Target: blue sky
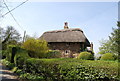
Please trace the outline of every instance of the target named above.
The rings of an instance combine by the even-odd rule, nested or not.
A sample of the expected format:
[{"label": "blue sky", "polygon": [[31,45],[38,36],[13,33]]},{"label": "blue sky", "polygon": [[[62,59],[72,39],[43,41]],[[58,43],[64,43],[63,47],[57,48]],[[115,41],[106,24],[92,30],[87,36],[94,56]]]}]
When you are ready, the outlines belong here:
[{"label": "blue sky", "polygon": [[[100,45],[99,41],[102,39],[107,39],[110,34],[112,31],[112,27],[114,28],[118,28],[116,27],[116,23],[118,19],[118,3],[116,2],[28,2],[16,9],[12,12],[15,17],[21,26],[23,28],[21,28],[17,25],[13,19],[10,14],[6,15],[1,21],[0,25],[3,27],[10,26],[14,26],[21,34],[23,37],[23,30],[26,30],[27,34],[32,36],[32,35],[36,34],[38,38],[39,37],[46,31],[52,30],[56,30],[63,29],[64,23],[66,21],[68,22],[69,28],[79,28],[83,30],[84,32],[84,33],[90,42],[93,42],[94,46],[94,50],[96,54]],[[12,2],[10,3],[6,3],[8,4],[10,9],[11,9],[20,4],[19,2]],[[3,14],[8,11],[7,10],[7,9],[4,9]]]}]

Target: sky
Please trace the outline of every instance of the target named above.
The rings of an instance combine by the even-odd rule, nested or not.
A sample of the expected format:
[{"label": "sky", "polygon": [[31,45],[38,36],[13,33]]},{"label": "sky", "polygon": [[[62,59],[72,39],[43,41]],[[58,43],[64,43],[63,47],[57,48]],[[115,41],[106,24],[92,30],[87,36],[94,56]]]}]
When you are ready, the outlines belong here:
[{"label": "sky", "polygon": [[[112,28],[117,28],[116,23],[117,25],[118,17],[118,2],[29,2],[29,1],[14,10],[12,13],[21,27],[19,27],[11,16],[10,14],[5,15],[0,21],[0,26],[3,27],[12,26],[19,31],[22,37],[25,30],[27,32],[25,33],[31,36],[35,35],[38,37],[40,37],[44,32],[54,30],[59,30],[64,28],[64,22],[68,22],[69,29],[70,28],[78,28],[82,29],[85,35],[91,43],[92,42],[93,42],[94,48],[95,53],[96,53],[100,50],[97,49],[100,47],[100,43],[99,41],[103,39],[108,39],[108,37],[112,31]],[[15,7],[21,3],[22,2],[7,2],[6,4],[8,5],[10,9],[14,8]],[[8,12],[6,8],[2,11],[2,14],[4,14],[7,12]]]}]

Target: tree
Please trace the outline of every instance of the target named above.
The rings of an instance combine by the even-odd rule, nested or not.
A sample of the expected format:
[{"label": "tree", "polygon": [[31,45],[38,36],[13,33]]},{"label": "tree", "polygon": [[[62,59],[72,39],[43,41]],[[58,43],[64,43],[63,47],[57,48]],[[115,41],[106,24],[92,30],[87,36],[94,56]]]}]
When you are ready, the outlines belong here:
[{"label": "tree", "polygon": [[0,27],[0,40],[2,44],[2,46],[3,48],[1,49],[6,49],[6,46],[9,44],[17,45],[21,38],[20,35],[16,29],[13,28],[15,27],[9,26],[6,28],[6,30]]},{"label": "tree", "polygon": [[3,38],[4,40],[10,33],[10,36],[8,40],[8,44],[9,43],[12,41],[14,41],[19,42],[21,38],[20,35],[16,29],[13,28],[15,27],[9,26],[8,26],[4,33]]},{"label": "tree", "polygon": [[119,27],[115,29],[116,28],[113,28],[113,32],[112,32],[110,37],[109,35],[109,40],[103,41],[101,43],[101,47],[99,47],[99,52],[100,54],[111,53],[115,55],[118,55],[120,52],[119,53],[120,49],[119,51],[120,45],[120,22],[118,22],[117,26]]},{"label": "tree", "polygon": [[9,26],[8,26],[5,33],[5,37],[9,35],[11,33],[9,40],[9,41],[13,40],[18,41],[20,41],[20,37],[21,39],[20,35],[16,29],[13,28],[15,27]]},{"label": "tree", "polygon": [[0,28],[0,42],[2,42],[3,38],[4,29],[1,27]]},{"label": "tree", "polygon": [[23,43],[23,48],[27,50],[28,50],[29,55],[32,57],[40,58],[44,57],[44,54],[46,54],[48,50],[47,43],[45,40],[38,40],[33,38],[29,38],[28,40]]},{"label": "tree", "polygon": [[111,49],[113,53],[118,55],[119,47],[120,42],[119,44],[120,41],[120,37],[119,39],[120,34],[120,30],[118,29],[113,29],[113,32],[110,34],[113,36],[109,37],[109,39],[111,42]]},{"label": "tree", "polygon": [[101,43],[101,47],[99,47],[99,54],[111,53],[112,52],[111,49],[111,41],[109,40],[101,40],[100,43]]},{"label": "tree", "polygon": [[120,28],[120,21],[118,21],[117,24],[118,28]]}]

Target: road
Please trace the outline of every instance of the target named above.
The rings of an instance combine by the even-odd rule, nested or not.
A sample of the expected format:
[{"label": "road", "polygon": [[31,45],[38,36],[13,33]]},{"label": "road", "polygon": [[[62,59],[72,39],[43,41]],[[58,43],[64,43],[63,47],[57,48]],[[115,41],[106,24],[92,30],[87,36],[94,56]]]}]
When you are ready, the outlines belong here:
[{"label": "road", "polygon": [[18,81],[20,80],[17,80],[17,78],[16,74],[11,71],[0,63],[0,81]]}]

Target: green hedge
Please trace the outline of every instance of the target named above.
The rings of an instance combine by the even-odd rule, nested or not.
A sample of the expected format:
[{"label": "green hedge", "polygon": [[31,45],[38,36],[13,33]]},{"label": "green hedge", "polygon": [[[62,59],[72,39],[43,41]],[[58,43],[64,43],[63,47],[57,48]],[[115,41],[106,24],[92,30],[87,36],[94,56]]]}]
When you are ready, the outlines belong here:
[{"label": "green hedge", "polygon": [[56,50],[49,50],[45,55],[44,53],[44,58],[60,58],[61,56],[61,55],[60,51]]},{"label": "green hedge", "polygon": [[94,55],[89,52],[81,52],[77,58],[79,59],[88,60],[93,60],[94,59]]},{"label": "green hedge", "polygon": [[4,59],[6,58],[7,50],[0,50],[0,56],[3,60]]},{"label": "green hedge", "polygon": [[13,61],[12,56],[12,48],[20,48],[18,46],[14,45],[8,45],[7,48],[8,49],[4,51],[6,51],[5,54],[6,52],[5,56],[6,54],[6,60],[10,61],[10,63],[12,59]]},{"label": "green hedge", "polygon": [[102,56],[100,60],[115,60],[115,58],[113,54],[111,53],[107,53],[103,55]]},{"label": "green hedge", "polygon": [[15,66],[16,66],[21,69],[22,69],[25,64],[26,60],[29,58],[30,58],[27,51],[25,49],[19,48],[18,47],[19,51],[18,49],[17,52],[14,58],[14,62]]},{"label": "green hedge", "polygon": [[1,63],[10,69],[10,70],[14,68],[13,67],[16,65],[13,63],[11,63],[7,60],[6,59],[2,59],[1,61],[0,59],[0,63]]},{"label": "green hedge", "polygon": [[13,59],[12,60],[15,62],[11,63],[11,57],[12,53],[11,54],[12,50],[12,46],[7,50],[8,54],[6,54],[6,58],[1,61],[2,63],[6,65],[9,69],[13,69],[13,67],[18,67],[19,69],[23,69],[23,67],[25,63],[26,59],[30,58],[27,51],[26,50],[19,47],[16,47],[16,51],[17,51]]},{"label": "green hedge", "polygon": [[[62,58],[56,59],[40,59],[30,58],[32,59],[27,59],[26,63],[26,67],[25,68],[27,69],[23,70],[30,75],[29,76],[33,77],[34,81],[39,79],[40,80],[42,79],[46,81],[54,81],[58,80],[61,81],[65,80],[63,81],[74,80],[96,80],[94,81],[98,80],[115,81],[115,80],[118,81],[118,75],[117,77],[118,71],[118,67],[117,62],[107,61],[95,61],[85,60],[73,59],[67,58],[69,59],[60,59]],[[26,76],[28,74],[23,74],[24,78],[30,79],[32,79]],[[40,76],[38,79],[37,76]],[[31,76],[34,75],[36,76]]]}]

